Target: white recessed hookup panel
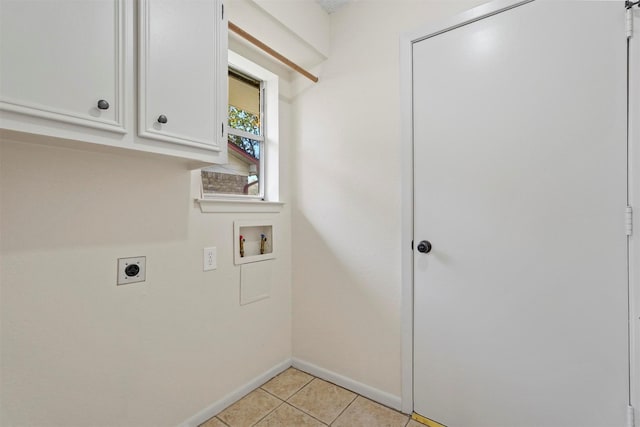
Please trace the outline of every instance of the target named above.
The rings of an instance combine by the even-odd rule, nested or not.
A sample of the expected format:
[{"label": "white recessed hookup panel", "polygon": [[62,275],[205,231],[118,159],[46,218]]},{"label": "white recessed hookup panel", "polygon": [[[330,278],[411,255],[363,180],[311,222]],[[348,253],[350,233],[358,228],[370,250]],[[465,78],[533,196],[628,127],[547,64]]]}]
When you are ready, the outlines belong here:
[{"label": "white recessed hookup panel", "polygon": [[276,258],[276,246],[274,243],[275,231],[276,229],[272,221],[258,220],[253,221],[234,221],[234,264],[238,265]]}]

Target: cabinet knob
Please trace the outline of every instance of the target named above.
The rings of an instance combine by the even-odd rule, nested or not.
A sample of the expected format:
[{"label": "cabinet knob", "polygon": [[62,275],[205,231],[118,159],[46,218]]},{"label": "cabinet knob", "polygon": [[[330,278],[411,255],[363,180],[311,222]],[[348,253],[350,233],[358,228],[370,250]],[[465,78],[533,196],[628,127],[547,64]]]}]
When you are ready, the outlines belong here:
[{"label": "cabinet knob", "polygon": [[97,105],[98,109],[102,110],[106,110],[109,109],[109,103],[105,100],[102,99],[98,101]]},{"label": "cabinet knob", "polygon": [[158,122],[162,124],[166,124],[167,122],[168,121],[166,116],[164,115],[160,115],[157,120]]}]

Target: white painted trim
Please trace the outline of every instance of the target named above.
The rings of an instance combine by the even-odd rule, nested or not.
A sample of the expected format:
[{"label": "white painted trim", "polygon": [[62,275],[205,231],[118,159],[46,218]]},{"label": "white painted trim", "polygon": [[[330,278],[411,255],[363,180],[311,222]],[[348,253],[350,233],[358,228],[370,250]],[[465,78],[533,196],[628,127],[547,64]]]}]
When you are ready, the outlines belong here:
[{"label": "white painted trim", "polygon": [[264,141],[265,139],[263,135],[258,135],[245,131],[237,129],[231,128],[229,127],[227,131],[228,135],[233,135],[248,139],[250,139],[256,141]]},{"label": "white painted trim", "polygon": [[379,403],[397,410],[401,410],[401,401],[400,397],[377,389],[352,379],[320,367],[308,362],[293,357],[292,362],[293,367],[352,391]]},{"label": "white painted trim", "polygon": [[485,18],[533,1],[535,0],[496,0],[481,5],[442,21],[426,25],[404,35],[402,39],[410,40],[412,44],[437,35]]},{"label": "white painted trim", "polygon": [[287,359],[237,389],[199,412],[179,425],[179,427],[197,427],[246,395],[272,378],[289,368],[292,364],[292,359]]},{"label": "white painted trim", "polygon": [[50,107],[26,103],[20,101],[3,98],[0,102],[0,110],[8,111],[30,116],[40,118],[87,127],[95,129],[104,130],[121,134],[126,134],[127,132],[122,122],[96,119]]},{"label": "white painted trim", "polygon": [[216,21],[220,28],[215,32],[220,38],[219,44],[220,48],[216,50],[216,67],[219,77],[217,87],[217,91],[218,97],[215,109],[215,118],[217,118],[223,131],[221,134],[216,132],[217,137],[216,141],[216,145],[221,147],[222,151],[220,154],[219,163],[224,164],[228,162],[228,149],[227,145],[228,139],[228,81],[227,77],[228,73],[228,10],[225,12],[225,0],[220,0],[216,12]]},{"label": "white painted trim", "polygon": [[413,411],[413,310],[414,305],[413,296],[413,251],[411,245],[413,238],[413,199],[414,195],[413,180],[413,141],[412,52],[413,44],[425,39],[529,2],[534,0],[497,0],[484,4],[438,23],[426,25],[413,31],[400,35],[400,77],[401,125],[402,129],[401,140],[401,155],[402,169],[401,184],[402,188],[401,199],[402,204],[401,221],[401,266],[402,270],[401,287],[401,306],[402,310],[401,327],[401,368],[402,372],[401,407],[402,412],[409,413]]},{"label": "white painted trim", "polygon": [[228,62],[229,66],[262,82],[262,86],[265,90],[265,98],[262,103],[264,116],[263,129],[264,145],[264,152],[261,158],[261,168],[263,172],[261,187],[265,200],[276,203],[279,199],[279,160],[280,156],[279,119],[279,79],[277,75],[230,50],[228,50]]},{"label": "white painted trim", "polygon": [[188,419],[181,423],[178,427],[197,427],[266,382],[292,366],[319,378],[330,382],[359,394],[372,400],[396,410],[400,410],[400,397],[387,393],[307,362],[295,358],[285,360],[207,407]]},{"label": "white painted trim", "polygon": [[[640,255],[639,243],[640,234],[637,226],[629,239],[629,311],[630,389],[630,403],[633,407],[635,420],[640,420]],[[635,184],[639,181],[640,161],[640,115],[640,80],[637,76],[640,71],[640,37],[636,30],[636,35],[630,40],[629,51],[629,141],[629,203],[637,213],[640,205],[640,185]],[[634,28],[640,28],[640,9],[634,7],[633,12]]]},{"label": "white painted trim", "polygon": [[194,201],[199,204],[202,213],[278,213],[282,211],[284,203],[280,202],[274,202],[258,200],[243,200],[198,198]]},{"label": "white painted trim", "polygon": [[115,120],[122,129],[126,132],[128,131],[127,124],[126,103],[127,99],[125,94],[128,89],[126,77],[126,68],[130,66],[127,61],[127,48],[129,41],[129,34],[126,20],[132,17],[127,13],[132,9],[126,9],[124,4],[121,0],[117,0],[116,7],[118,8],[117,17],[115,25],[115,30],[118,35],[116,48],[118,52],[115,57],[116,63],[116,105]]},{"label": "white painted trim", "polygon": [[401,110],[401,145],[402,149],[401,156],[401,204],[402,208],[401,217],[401,340],[401,408],[404,413],[413,413],[413,253],[412,249],[413,229],[413,177],[412,86],[412,40],[408,35],[402,35],[400,42],[400,88]]}]

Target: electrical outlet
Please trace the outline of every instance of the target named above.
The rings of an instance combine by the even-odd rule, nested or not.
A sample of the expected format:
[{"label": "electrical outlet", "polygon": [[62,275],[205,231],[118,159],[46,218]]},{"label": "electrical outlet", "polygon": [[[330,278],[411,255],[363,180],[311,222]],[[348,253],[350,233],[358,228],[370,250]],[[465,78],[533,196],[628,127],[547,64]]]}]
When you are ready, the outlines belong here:
[{"label": "electrical outlet", "polygon": [[203,258],[203,270],[206,271],[213,270],[217,268],[217,251],[216,247],[207,247],[209,248],[204,248],[203,253],[204,257]]},{"label": "electrical outlet", "polygon": [[142,282],[146,280],[146,257],[142,256],[143,257],[121,258],[118,259],[118,272],[117,285],[123,285],[131,283]]}]

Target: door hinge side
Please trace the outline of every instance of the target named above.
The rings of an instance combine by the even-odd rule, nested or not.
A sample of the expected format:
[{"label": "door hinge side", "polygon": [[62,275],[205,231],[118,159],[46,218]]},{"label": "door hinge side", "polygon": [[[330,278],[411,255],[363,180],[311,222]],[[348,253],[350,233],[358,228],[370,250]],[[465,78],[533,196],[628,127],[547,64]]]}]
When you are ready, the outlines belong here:
[{"label": "door hinge side", "polygon": [[631,236],[633,231],[633,210],[631,206],[626,206],[625,213],[625,232],[627,236]]},{"label": "door hinge side", "polygon": [[632,10],[634,6],[640,6],[640,0],[635,1],[625,0],[626,16],[626,26],[627,38],[629,39],[633,37],[633,10]]},{"label": "door hinge side", "polygon": [[632,405],[628,405],[627,416],[627,427],[635,427],[635,421],[634,408]]},{"label": "door hinge side", "polygon": [[222,19],[224,22],[224,3],[222,3],[221,6],[221,13]]}]

